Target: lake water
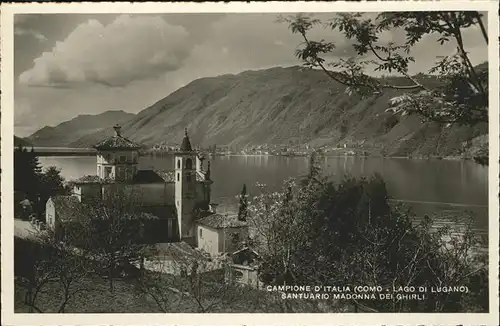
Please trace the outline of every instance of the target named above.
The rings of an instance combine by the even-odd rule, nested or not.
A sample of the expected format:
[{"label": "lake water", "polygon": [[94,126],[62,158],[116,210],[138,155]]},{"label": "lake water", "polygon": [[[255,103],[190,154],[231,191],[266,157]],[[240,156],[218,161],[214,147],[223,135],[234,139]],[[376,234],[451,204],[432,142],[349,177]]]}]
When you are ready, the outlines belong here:
[{"label": "lake water", "polygon": [[[346,173],[355,176],[369,176],[378,172],[386,182],[390,197],[396,201],[404,202],[413,209],[418,216],[438,212],[442,215],[451,211],[454,216],[456,212],[469,212],[474,214],[474,228],[478,234],[487,235],[488,223],[488,168],[469,161],[437,160],[418,160],[365,157],[349,157],[323,157],[318,160],[326,174],[330,175],[336,180],[341,180]],[[256,183],[266,184],[268,190],[279,190],[284,180],[306,174],[308,169],[308,157],[253,156],[219,156],[211,159],[212,177],[214,181],[212,188],[212,201],[221,203],[220,210],[234,210],[237,204],[236,195],[241,191],[242,185],[246,184],[250,196],[259,194],[261,190]],[[62,170],[62,175],[67,179],[74,179],[83,175],[96,173],[96,157],[40,157],[40,161],[44,167],[54,165]],[[166,170],[173,170],[173,157],[169,155],[141,156],[140,169],[152,168]],[[447,216],[441,216],[439,223],[449,223]]]}]

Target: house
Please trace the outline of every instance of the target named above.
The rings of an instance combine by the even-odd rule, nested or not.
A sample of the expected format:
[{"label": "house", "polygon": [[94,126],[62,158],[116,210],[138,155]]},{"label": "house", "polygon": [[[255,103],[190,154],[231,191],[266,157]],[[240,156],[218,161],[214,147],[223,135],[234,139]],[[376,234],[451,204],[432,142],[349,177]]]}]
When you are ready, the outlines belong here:
[{"label": "house", "polygon": [[214,213],[196,220],[197,246],[199,248],[214,256],[224,253],[232,253],[239,249],[239,245],[247,239],[248,235],[248,227],[246,222],[238,220],[237,215],[231,215]]},{"label": "house", "polygon": [[231,261],[230,268],[226,270],[225,276],[226,282],[231,283],[235,283],[252,287],[257,288],[262,288],[262,283],[259,278],[259,269],[260,257],[258,253],[248,247],[243,248],[235,252],[231,255]]},{"label": "house", "polygon": [[61,223],[77,218],[77,214],[79,213],[79,207],[80,203],[79,199],[75,196],[66,196],[60,195],[49,198],[46,203],[46,226],[52,229],[57,233],[60,229]]}]

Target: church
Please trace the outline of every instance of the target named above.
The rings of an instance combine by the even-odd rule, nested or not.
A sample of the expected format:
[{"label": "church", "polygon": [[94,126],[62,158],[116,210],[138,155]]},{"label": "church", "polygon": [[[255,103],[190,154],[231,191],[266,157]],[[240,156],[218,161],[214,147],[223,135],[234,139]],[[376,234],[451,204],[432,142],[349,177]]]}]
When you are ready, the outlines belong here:
[{"label": "church", "polygon": [[161,221],[160,238],[154,241],[158,243],[182,243],[202,249],[211,255],[236,252],[240,242],[245,241],[248,235],[246,222],[238,220],[236,215],[218,214],[216,210],[217,205],[211,202],[211,189],[212,183],[210,162],[204,167],[204,157],[193,149],[186,129],[181,144],[173,156],[173,170],[139,169],[141,145],[123,137],[120,125],[115,125],[114,135],[98,143],[94,147],[97,151],[96,174],[84,176],[71,182],[73,186],[73,194],[69,196],[56,196],[48,200],[46,206],[46,225],[57,230],[59,224],[76,217],[72,215],[74,206],[101,198],[108,192],[118,186],[128,190],[137,204],[139,212],[150,214]]}]

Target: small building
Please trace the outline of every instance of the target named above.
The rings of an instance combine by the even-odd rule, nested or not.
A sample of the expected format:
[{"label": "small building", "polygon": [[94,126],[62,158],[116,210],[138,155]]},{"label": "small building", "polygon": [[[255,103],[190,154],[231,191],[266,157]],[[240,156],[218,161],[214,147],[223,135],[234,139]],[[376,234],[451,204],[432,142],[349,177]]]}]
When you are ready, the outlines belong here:
[{"label": "small building", "polygon": [[239,284],[249,286],[255,288],[262,288],[262,283],[259,278],[259,273],[260,257],[258,253],[248,247],[245,247],[235,252],[231,256],[231,263],[225,274],[226,282]]},{"label": "small building", "polygon": [[237,215],[225,215],[216,213],[201,218],[196,221],[197,243],[197,247],[214,256],[224,253],[232,253],[239,249],[239,245],[247,239],[248,235],[248,229],[247,222],[238,220]]},{"label": "small building", "polygon": [[46,225],[57,233],[59,231],[61,224],[67,221],[71,221],[72,219],[77,218],[77,214],[80,212],[79,207],[81,203],[76,196],[68,196],[60,195],[49,198],[46,204]]}]

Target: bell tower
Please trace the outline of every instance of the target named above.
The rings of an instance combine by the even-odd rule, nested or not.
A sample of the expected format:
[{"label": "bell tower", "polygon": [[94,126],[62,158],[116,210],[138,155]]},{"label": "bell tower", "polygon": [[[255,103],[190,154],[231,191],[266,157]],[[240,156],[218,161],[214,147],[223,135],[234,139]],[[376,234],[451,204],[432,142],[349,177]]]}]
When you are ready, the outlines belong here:
[{"label": "bell tower", "polygon": [[192,148],[186,128],[185,131],[185,135],[179,150],[175,155],[175,202],[177,211],[178,227],[180,240],[195,237],[195,230],[194,226],[195,218],[195,214],[194,210],[196,202],[196,153]]}]

